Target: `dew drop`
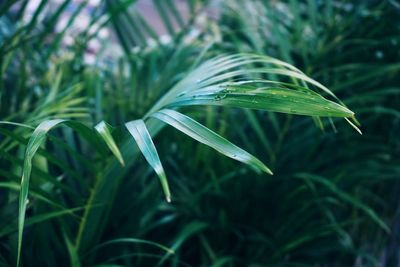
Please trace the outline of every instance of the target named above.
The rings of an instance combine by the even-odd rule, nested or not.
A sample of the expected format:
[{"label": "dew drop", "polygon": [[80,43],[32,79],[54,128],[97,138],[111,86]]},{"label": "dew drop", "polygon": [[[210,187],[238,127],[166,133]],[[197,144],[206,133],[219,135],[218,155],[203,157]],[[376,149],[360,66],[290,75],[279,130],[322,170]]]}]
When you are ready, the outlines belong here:
[{"label": "dew drop", "polygon": [[214,100],[219,101],[225,98],[226,98],[227,95],[225,94],[219,94],[215,96],[214,99]]}]

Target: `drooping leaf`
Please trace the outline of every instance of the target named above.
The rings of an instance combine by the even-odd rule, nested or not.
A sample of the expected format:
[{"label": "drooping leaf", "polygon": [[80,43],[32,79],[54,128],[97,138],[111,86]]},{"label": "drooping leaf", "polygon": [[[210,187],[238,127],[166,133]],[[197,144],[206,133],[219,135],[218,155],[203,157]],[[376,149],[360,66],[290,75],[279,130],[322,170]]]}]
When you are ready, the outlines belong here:
[{"label": "drooping leaf", "polygon": [[[149,115],[163,108],[187,105],[219,105],[234,106],[297,114],[317,116],[330,116],[354,118],[354,113],[338,100],[334,93],[320,83],[309,77],[292,65],[270,57],[251,54],[236,54],[232,55],[224,55],[208,60],[192,71],[163,96],[153,107],[148,114]],[[337,103],[327,99],[309,88],[308,84],[316,87],[339,102]],[[275,76],[282,76],[292,81],[289,83],[277,81]],[[250,86],[246,90],[246,84],[257,84],[257,87],[250,88]],[[253,68],[254,64],[260,64],[264,67]],[[260,83],[269,84],[268,86],[260,86]],[[260,75],[267,78],[259,79]]]},{"label": "drooping leaf", "polygon": [[227,140],[221,136],[204,126],[187,116],[173,110],[164,109],[152,115],[152,117],[156,118],[170,125],[194,139],[204,144],[213,148],[223,154],[233,159],[249,165],[257,170],[272,174],[271,170],[263,163],[255,157]]},{"label": "drooping leaf", "polygon": [[117,159],[118,159],[122,166],[125,166],[124,161],[120,151],[115,142],[113,138],[110,130],[109,127],[106,122],[103,121],[101,122],[95,126],[96,131],[100,134],[105,142]]},{"label": "drooping leaf", "polygon": [[65,121],[61,119],[54,119],[56,120],[45,121],[40,124],[35,130],[30,139],[26,149],[23,170],[21,181],[21,187],[19,199],[19,205],[18,228],[18,241],[17,262],[17,266],[19,266],[21,249],[22,245],[22,239],[25,217],[26,210],[27,206],[27,201],[29,189],[29,183],[32,167],[32,161],[33,157],[38,149],[44,141],[47,133],[50,129]]},{"label": "drooping leaf", "polygon": [[255,109],[292,114],[315,116],[346,117],[351,117],[355,114],[345,107],[316,94],[312,94],[297,90],[291,90],[286,88],[272,87],[258,88],[254,86],[244,85],[237,85],[233,83],[229,85],[210,86],[203,89],[184,94],[177,98],[170,106],[176,107],[179,106],[204,105],[211,105]]},{"label": "drooping leaf", "polygon": [[170,202],[171,200],[171,196],[166,175],[160,160],[158,154],[151,137],[143,120],[137,120],[126,123],[125,125],[135,140],[139,148],[144,156],[148,162],[152,167],[157,174],[159,178],[167,201]]},{"label": "drooping leaf", "polygon": [[78,122],[61,119],[56,119],[52,120],[47,120],[38,125],[30,138],[25,153],[21,181],[21,186],[19,198],[18,228],[18,238],[17,261],[17,265],[19,265],[22,242],[23,232],[29,189],[29,184],[32,168],[32,160],[38,149],[44,142],[49,131],[60,124],[64,124],[78,132],[82,136],[97,149],[101,148],[101,144],[98,136],[92,130],[82,123]]}]

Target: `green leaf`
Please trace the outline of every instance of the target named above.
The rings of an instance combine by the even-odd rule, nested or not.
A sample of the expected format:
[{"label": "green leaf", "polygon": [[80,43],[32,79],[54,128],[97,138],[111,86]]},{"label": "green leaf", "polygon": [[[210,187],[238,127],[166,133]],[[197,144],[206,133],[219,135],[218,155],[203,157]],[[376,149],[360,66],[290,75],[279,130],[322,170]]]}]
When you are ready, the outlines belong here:
[{"label": "green leaf", "polygon": [[103,121],[101,122],[95,126],[96,131],[98,132],[112,152],[114,154],[121,164],[123,166],[125,165],[124,162],[123,158],[120,151],[117,146],[112,136],[109,125]]},{"label": "green leaf", "polygon": [[328,179],[320,176],[307,173],[300,173],[294,176],[295,178],[307,180],[308,179],[318,183],[322,185],[338,196],[342,201],[349,203],[362,211],[368,216],[387,233],[390,233],[391,231],[387,224],[379,217],[373,209],[362,202],[348,193],[342,190],[334,183]]},{"label": "green leaf", "polygon": [[68,235],[64,227],[60,226],[61,227],[61,231],[63,235],[64,239],[69,255],[71,266],[78,267],[82,266],[81,265],[79,256],[77,250],[76,245],[75,247],[71,239]]},{"label": "green leaf", "polygon": [[24,124],[12,122],[6,121],[0,121],[0,124],[3,124],[17,126],[27,128],[34,129],[34,127]]},{"label": "green leaf", "polygon": [[32,168],[32,160],[38,149],[44,142],[46,138],[46,134],[52,129],[60,124],[64,124],[78,132],[82,136],[97,149],[101,149],[101,144],[98,136],[94,132],[94,131],[82,123],[78,122],[61,119],[55,119],[53,120],[47,120],[39,124],[30,138],[26,148],[21,180],[21,188],[19,198],[18,230],[18,241],[17,262],[17,266],[19,266],[22,243],[23,230],[27,205],[27,201],[29,190],[29,184]]},{"label": "green leaf", "polygon": [[[36,224],[56,218],[67,215],[72,216],[76,216],[75,213],[76,212],[84,209],[84,207],[77,207],[75,208],[65,209],[54,211],[46,212],[41,214],[35,215],[27,219],[25,223],[25,226],[35,225]],[[4,228],[0,230],[0,236],[4,236],[15,231],[16,229],[13,225],[9,225],[9,226]]]},{"label": "green leaf", "polygon": [[148,162],[152,167],[157,174],[159,178],[167,201],[170,202],[171,200],[171,196],[166,175],[160,160],[158,154],[151,137],[143,120],[137,120],[126,123],[125,125],[135,140],[139,148],[144,156]]},{"label": "green leaf", "polygon": [[170,125],[194,139],[204,144],[213,148],[223,154],[233,159],[249,165],[256,170],[260,170],[269,174],[272,174],[271,170],[259,160],[255,157],[227,140],[221,136],[204,126],[187,116],[173,110],[165,109],[150,115]]},{"label": "green leaf", "polygon": [[[150,115],[164,108],[192,105],[216,105],[267,110],[284,113],[319,116],[347,117],[354,120],[354,113],[345,107],[343,103],[325,86],[309,77],[292,65],[270,57],[251,54],[236,54],[232,55],[224,55],[210,59],[192,71],[172,88],[158,101],[148,113]],[[309,88],[308,83],[337,101],[331,101],[323,97]],[[292,81],[289,83],[277,81],[277,76],[281,76]],[[263,65],[254,69],[254,64]]]},{"label": "green leaf", "polygon": [[21,182],[21,187],[19,199],[19,205],[18,228],[18,241],[17,262],[17,266],[19,266],[22,243],[22,237],[24,225],[26,209],[28,200],[27,200],[29,189],[29,183],[32,167],[32,161],[33,157],[40,146],[45,140],[46,135],[49,130],[61,123],[65,121],[61,119],[51,120],[42,122],[35,130],[32,135],[30,139],[25,153],[25,157]]},{"label": "green leaf", "polygon": [[203,105],[211,105],[255,109],[292,114],[315,116],[348,117],[354,116],[354,113],[345,107],[315,94],[302,91],[276,87],[264,87],[258,88],[254,86],[237,83],[232,83],[227,85],[217,86],[210,86],[200,90],[186,93],[177,98],[170,106],[176,107],[180,106]]},{"label": "green leaf", "polygon": [[[176,238],[171,246],[172,251],[177,251],[182,245],[182,244],[194,235],[199,233],[205,229],[209,226],[207,223],[199,221],[193,221],[187,224],[186,224],[184,228],[178,233]],[[163,266],[163,263],[172,255],[170,254],[166,254],[160,261],[158,265],[156,266]]]},{"label": "green leaf", "polygon": [[175,252],[174,250],[167,247],[159,243],[147,240],[135,238],[118,238],[116,239],[110,240],[100,244],[96,246],[90,251],[87,253],[89,254],[101,248],[114,244],[128,243],[133,244],[144,244],[153,246],[159,248],[163,250],[169,254],[174,254]]}]

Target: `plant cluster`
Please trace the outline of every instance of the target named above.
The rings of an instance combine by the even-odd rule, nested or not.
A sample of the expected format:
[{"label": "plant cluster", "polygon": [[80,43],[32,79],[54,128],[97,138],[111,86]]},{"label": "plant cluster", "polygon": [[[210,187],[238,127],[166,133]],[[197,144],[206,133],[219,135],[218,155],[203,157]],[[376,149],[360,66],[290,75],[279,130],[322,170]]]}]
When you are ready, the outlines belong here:
[{"label": "plant cluster", "polygon": [[[396,0],[355,2],[340,0],[247,1],[155,0],[150,1],[169,37],[162,39],[152,24],[136,7],[136,0],[103,0],[95,5],[90,1],[59,1],[41,0],[32,8],[30,1],[6,0],[0,6],[0,266],[294,266],[395,266],[399,264],[400,206],[398,201],[400,168],[400,26],[397,21],[400,14],[400,5]],[[78,27],[85,13],[85,27]]]}]

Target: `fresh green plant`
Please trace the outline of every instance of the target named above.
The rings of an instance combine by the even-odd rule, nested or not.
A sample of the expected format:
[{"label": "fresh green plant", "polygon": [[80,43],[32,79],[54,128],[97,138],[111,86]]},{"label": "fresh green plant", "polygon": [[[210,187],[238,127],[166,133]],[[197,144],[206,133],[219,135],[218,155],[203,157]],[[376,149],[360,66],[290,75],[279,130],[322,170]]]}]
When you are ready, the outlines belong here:
[{"label": "fresh green plant", "polygon": [[[185,23],[173,1],[153,1],[172,39],[169,43],[162,43],[140,14],[131,9],[135,1],[103,1],[104,12],[97,12],[71,48],[64,47],[61,40],[87,3],[78,8],[63,31],[57,33],[53,27],[71,2],[66,1],[53,13],[46,11],[48,1],[42,0],[29,22],[23,23],[21,19],[27,0],[12,17],[9,11],[18,1],[10,0],[1,5],[1,83],[0,204],[0,266],[49,266],[251,266],[376,266],[391,231],[388,225],[395,216],[389,210],[398,206],[391,193],[379,197],[372,191],[389,192],[399,172],[399,143],[394,134],[398,127],[399,81],[397,77],[399,52],[390,44],[399,40],[399,27],[388,28],[394,3],[362,5],[359,12],[350,17],[342,1],[322,5],[317,1],[266,2],[258,1],[228,1],[223,4],[221,17],[216,24],[209,22],[195,40],[189,37],[208,1],[187,1],[190,19]],[[113,57],[111,64],[88,64],[84,60],[86,47],[103,27],[114,27],[124,52],[120,58]],[[371,51],[393,54],[393,61],[382,61],[379,69],[374,68],[379,57],[353,64],[355,58],[367,58]],[[372,17],[382,18],[373,26],[388,31],[367,33],[364,27],[347,28],[353,23],[366,24]],[[358,135],[342,118],[357,129],[354,113],[345,106],[355,109],[363,126],[364,136]],[[224,158],[206,148],[204,144],[235,160]],[[148,45],[147,38],[153,38],[156,45]],[[174,24],[180,25],[180,32],[173,29]],[[279,17],[282,11],[289,18]]]}]

